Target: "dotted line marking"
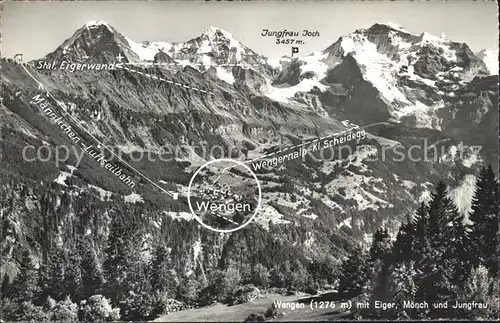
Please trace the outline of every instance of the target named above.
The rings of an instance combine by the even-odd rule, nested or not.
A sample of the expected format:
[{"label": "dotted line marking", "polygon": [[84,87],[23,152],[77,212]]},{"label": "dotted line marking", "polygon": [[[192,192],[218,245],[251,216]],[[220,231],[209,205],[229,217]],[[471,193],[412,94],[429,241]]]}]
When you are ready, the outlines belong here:
[{"label": "dotted line marking", "polygon": [[209,188],[212,188],[215,184],[221,177],[223,174],[225,170],[225,168],[213,182],[210,186]]},{"label": "dotted line marking", "polygon": [[214,215],[227,221],[238,226],[240,226],[240,224],[230,219],[225,217],[212,212],[209,213],[213,215]]},{"label": "dotted line marking", "polygon": [[262,159],[273,156],[273,155],[286,152],[293,149],[312,143],[332,137],[344,134],[344,133],[349,132],[360,127],[356,126],[351,128],[350,128],[341,132],[314,139],[310,141],[306,142],[293,146],[287,148],[280,151],[278,151],[258,157],[253,159],[249,161],[244,161],[245,164],[254,162],[256,160]]},{"label": "dotted line marking", "polygon": [[215,95],[214,93],[190,86],[186,84],[182,84],[177,82],[175,82],[168,80],[152,75],[126,67],[122,66],[120,67],[116,66],[119,68],[148,77],[149,78],[166,82],[170,84],[173,84],[179,87],[181,87],[192,90],[210,94],[211,95]]},{"label": "dotted line marking", "polygon": [[[250,164],[257,160],[262,159],[273,156],[276,154],[283,153],[288,151],[308,144],[313,143],[332,137],[344,134],[344,133],[349,132],[360,127],[356,126],[340,132],[314,139],[308,142],[304,142],[287,148],[283,150],[264,155],[253,159],[253,160],[242,162],[246,164]],[[237,166],[229,166],[223,169],[217,178],[213,182],[210,187],[211,189],[215,184],[222,176],[226,171]],[[239,226],[239,224],[231,220],[217,214],[211,213],[212,214],[222,218]]]},{"label": "dotted line marking", "polygon": [[[356,127],[353,127],[338,133],[336,133],[319,138],[317,138],[308,142],[304,142],[300,144],[286,148],[286,149],[261,156],[248,161],[244,161],[243,163],[246,164],[250,164],[257,160],[267,158],[272,156],[276,154],[283,153],[296,148],[312,143],[332,137],[340,135],[353,130],[359,128],[359,126],[354,126]],[[217,179],[212,183],[211,187],[215,184],[226,171],[235,167],[237,166],[229,166],[225,168],[221,171],[221,172]]]},{"label": "dotted line marking", "polygon": [[141,63],[122,63],[125,65],[134,65],[132,66],[143,65],[164,66],[173,66],[182,67],[191,65],[196,66],[220,67],[238,67],[236,66],[245,67],[259,67],[263,65],[261,64],[251,64],[247,65],[237,64],[212,64],[194,63],[190,63],[186,65],[184,65],[177,63],[152,63],[145,62]]},{"label": "dotted line marking", "polygon": [[22,66],[26,72],[38,85],[38,89],[44,91],[48,97],[49,97],[60,107],[64,114],[68,116],[78,126],[97,143],[99,148],[102,147],[128,167],[132,170],[137,174],[174,199],[174,200],[178,200],[178,193],[166,191],[165,189],[153,181],[148,177],[138,170],[132,166],[126,161],[119,156],[111,149],[104,145],[102,142],[86,129],[80,121],[68,112],[62,101],[57,100],[45,86],[36,78],[31,74],[24,64]]}]

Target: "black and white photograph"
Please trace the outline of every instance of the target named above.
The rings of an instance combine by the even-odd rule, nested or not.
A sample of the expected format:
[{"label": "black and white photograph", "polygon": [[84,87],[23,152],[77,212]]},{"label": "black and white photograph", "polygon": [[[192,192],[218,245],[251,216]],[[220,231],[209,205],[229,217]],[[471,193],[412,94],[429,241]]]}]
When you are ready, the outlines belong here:
[{"label": "black and white photograph", "polygon": [[499,141],[499,13],[497,1],[135,1],[0,1],[0,269],[1,293],[0,322],[64,322],[127,321],[181,322],[252,322],[500,320]]}]

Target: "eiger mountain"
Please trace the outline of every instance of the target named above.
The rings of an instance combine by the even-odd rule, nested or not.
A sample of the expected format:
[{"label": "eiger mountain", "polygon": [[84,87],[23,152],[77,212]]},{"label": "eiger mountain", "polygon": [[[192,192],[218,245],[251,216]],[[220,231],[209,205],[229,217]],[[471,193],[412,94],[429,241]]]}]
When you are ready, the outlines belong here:
[{"label": "eiger mountain", "polygon": [[[62,165],[38,161],[27,163],[22,160],[22,148],[28,145],[72,146],[72,142],[30,102],[38,87],[21,66],[2,57],[0,121],[1,132],[0,205],[4,230],[2,237],[2,275],[10,280],[17,274],[19,256],[27,249],[35,260],[42,261],[50,248],[71,246],[79,235],[90,240],[100,260],[113,219],[140,223],[144,257],[150,257],[154,245],[160,241],[170,248],[170,261],[179,277],[208,275],[214,269],[223,269],[232,263],[251,266],[257,261],[272,270],[275,263],[296,259],[305,266],[312,261],[340,261],[357,242],[368,243],[366,237],[383,225],[394,235],[402,220],[413,213],[419,202],[428,198],[432,185],[443,178],[454,188],[450,193],[459,204],[461,212],[467,213],[477,168],[488,163],[497,166],[498,106],[498,74],[482,61],[490,55],[475,55],[467,44],[425,33],[413,34],[394,24],[377,24],[342,37],[323,50],[305,57],[273,59],[262,56],[245,46],[228,32],[212,27],[197,37],[182,43],[134,42],[105,22],[91,22],[83,26],[51,53],[39,60],[112,63],[120,53],[128,67],[144,75],[122,69],[95,71],[36,70],[36,61],[24,65],[92,134],[123,155],[129,163],[167,189],[181,192],[181,199],[176,202],[136,175],[137,185],[132,192],[86,154],[77,169],[74,155]],[[367,133],[354,154],[326,161],[311,159],[285,162],[282,167],[258,173],[263,189],[262,210],[248,227],[232,234],[219,235],[202,228],[191,217],[183,196],[193,172],[205,162],[201,146],[245,147],[250,158],[263,155],[280,145],[285,147],[297,144],[303,139],[321,137],[345,130],[344,119],[356,124]],[[424,141],[438,147],[439,155],[430,161],[394,160],[393,147],[402,147],[405,152],[413,145],[423,146]],[[161,153],[161,147],[184,147],[175,161],[133,161],[130,155],[139,152]],[[152,75],[212,92],[208,95],[155,80],[143,74]],[[483,145],[480,154],[463,146]],[[80,131],[79,136],[92,143],[92,139]],[[424,151],[414,150],[414,157],[422,157]],[[246,156],[230,156],[242,160]]]}]

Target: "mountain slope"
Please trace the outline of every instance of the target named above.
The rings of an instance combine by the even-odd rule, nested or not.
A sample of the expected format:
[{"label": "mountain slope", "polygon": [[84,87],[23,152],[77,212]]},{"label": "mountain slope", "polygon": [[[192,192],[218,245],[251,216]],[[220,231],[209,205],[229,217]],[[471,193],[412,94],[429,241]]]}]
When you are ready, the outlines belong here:
[{"label": "mountain slope", "polygon": [[[105,22],[91,22],[82,27],[44,60],[84,62],[115,62],[117,54],[124,56],[124,68],[96,71],[37,70],[33,64],[19,65],[4,59],[0,60],[2,90],[0,142],[4,158],[0,161],[2,221],[7,229],[2,239],[4,275],[14,278],[20,256],[25,249],[42,264],[47,250],[73,245],[81,236],[91,241],[93,250],[101,263],[113,223],[137,225],[141,256],[149,260],[156,243],[168,247],[171,268],[180,280],[199,280],[198,291],[210,275],[237,265],[247,282],[257,264],[272,272],[279,285],[291,287],[282,277],[314,276],[316,284],[334,281],[332,266],[359,244],[367,245],[373,232],[383,226],[392,234],[421,201],[426,199],[433,183],[444,178],[452,187],[463,187],[482,163],[496,160],[498,77],[487,75],[484,64],[466,45],[426,34],[414,35],[393,24],[378,24],[341,38],[323,51],[304,57],[282,60],[279,67],[244,46],[228,33],[212,27],[198,37],[180,44],[154,42],[134,43]],[[321,149],[301,159],[289,160],[273,168],[256,171],[263,190],[262,210],[246,229],[227,235],[219,235],[200,227],[190,214],[185,197],[189,180],[199,166],[212,158],[229,157],[240,160],[248,160],[272,153],[276,156],[305,140],[310,141],[346,131],[345,118],[361,126],[353,134],[359,138],[348,140],[343,150]],[[124,171],[132,175],[138,185],[132,189],[121,184],[93,158],[83,155],[80,165],[75,155],[62,163],[22,160],[23,148],[29,144],[55,153],[60,146],[74,147],[69,138],[30,101],[41,90],[29,74],[35,77],[90,133],[163,188],[181,193],[180,200],[174,201],[122,164]],[[97,144],[80,129],[77,134],[90,144]],[[62,111],[53,99],[50,106],[61,115]],[[325,265],[329,272],[319,274],[315,268]],[[486,148],[479,153],[469,145],[481,145]],[[467,203],[461,203],[461,211],[467,211]],[[140,154],[152,157],[136,160]],[[77,129],[77,125],[68,118],[67,122]],[[398,160],[400,149],[405,158]],[[452,194],[463,196],[457,189]]]},{"label": "mountain slope", "polygon": [[59,62],[63,60],[78,61],[88,60],[88,59],[106,63],[117,61],[115,57],[121,54],[125,57],[125,61],[134,62],[141,61],[138,53],[134,51],[128,39],[121,34],[113,27],[103,21],[90,21],[75,32],[70,38],[65,41],[53,52],[47,55],[44,60],[52,62],[54,61]]},{"label": "mountain slope", "polygon": [[[443,108],[447,101],[454,96],[454,91],[468,83],[475,77],[485,77],[489,74],[482,60],[473,53],[466,44],[454,42],[445,37],[437,37],[424,32],[419,35],[411,34],[399,26],[392,24],[376,24],[369,28],[357,30],[349,35],[343,37],[323,51],[304,58],[297,58],[285,66],[277,80],[281,83],[287,83],[297,88],[313,80],[320,82],[317,87],[323,108],[336,117],[343,117],[364,124],[381,121],[390,116],[392,120],[403,122],[411,126],[439,128],[441,121],[436,116],[436,110]],[[315,66],[323,66],[320,73],[312,72]],[[304,91],[314,94],[310,87]],[[330,87],[325,91],[324,84]],[[314,66],[310,61],[316,62]]]},{"label": "mountain slope", "polygon": [[[250,156],[261,156],[272,147],[294,145],[298,139],[331,134],[344,128],[339,121],[345,118],[366,125],[378,122],[395,121],[404,126],[442,129],[455,140],[467,139],[469,143],[485,143],[480,139],[464,136],[469,130],[460,131],[461,124],[477,111],[494,112],[490,107],[495,96],[479,102],[470,95],[484,97],[484,90],[465,91],[459,112],[455,112],[460,91],[449,89],[449,95],[440,94],[445,83],[464,88],[489,87],[480,76],[468,84],[471,73],[483,74],[484,64],[464,45],[426,34],[414,35],[393,24],[377,24],[366,30],[358,30],[334,43],[321,53],[282,62],[281,73],[273,79],[266,64],[262,68],[249,66],[268,61],[237,41],[227,32],[211,27],[199,37],[184,43],[174,44],[147,42],[141,45],[142,50],[106,22],[90,22],[80,29],[45,59],[58,59],[75,57],[106,60],[122,52],[128,63],[156,60],[190,64],[175,72],[161,67],[133,66],[135,73],[126,70],[102,71],[99,76],[89,73],[66,73],[58,70],[45,74],[32,73],[70,108],[73,115],[84,122],[94,135],[106,141],[108,146],[128,154],[137,151],[161,152],[165,145],[171,149],[183,145],[187,147],[170,164],[189,161],[183,175],[161,179],[166,183],[178,181],[168,186],[183,190],[190,173],[208,156],[200,155],[199,145],[251,147]],[[376,180],[368,190],[357,185],[345,184],[358,177],[365,181],[370,177],[362,171],[366,151],[377,150],[383,145],[367,145],[360,142],[360,164],[338,183],[314,179],[334,176],[328,172],[318,172],[316,164],[295,165],[301,173],[310,173],[296,187],[308,188],[305,182],[318,183],[307,189],[319,195],[319,200],[329,209],[345,212],[344,208],[332,200],[339,188],[351,187],[352,192],[346,196],[337,195],[341,201],[356,200],[349,210],[379,209],[366,206],[376,202],[388,208],[390,196],[378,192]],[[265,227],[271,219],[283,218],[283,213],[299,212],[295,206],[288,211],[271,203],[277,196],[271,193],[280,191],[272,188],[282,180],[271,180],[267,203],[260,223]],[[20,78],[13,75],[24,75],[16,66],[4,64],[5,77],[9,80],[9,85],[26,92],[33,83],[27,76]],[[202,68],[222,61],[242,65],[231,68],[233,80],[229,82],[214,78],[222,67],[209,67],[204,74]],[[208,98],[198,92],[170,86],[142,75],[146,74],[208,90],[215,94]],[[318,204],[308,197],[301,201],[303,215],[317,216]],[[283,172],[272,171],[269,178],[289,177],[290,170]],[[396,184],[398,180],[381,174],[377,177]],[[403,142],[398,135],[383,140]],[[484,158],[490,158],[494,148],[489,148]],[[320,191],[332,184],[335,191]],[[371,231],[358,224],[358,232]],[[496,127],[492,124],[484,128],[494,132]],[[384,167],[379,160],[372,168]],[[95,179],[87,178],[91,185],[97,185]],[[445,59],[438,60],[439,53],[445,53]],[[335,226],[347,219],[342,215]],[[34,130],[37,136],[44,137],[44,133]],[[423,138],[429,133],[424,132],[417,136]],[[29,95],[23,95],[22,100],[28,100]],[[241,153],[231,157],[242,158]],[[423,179],[418,185],[429,182]],[[352,164],[340,164],[347,168]],[[489,117],[480,120],[493,120]]]}]

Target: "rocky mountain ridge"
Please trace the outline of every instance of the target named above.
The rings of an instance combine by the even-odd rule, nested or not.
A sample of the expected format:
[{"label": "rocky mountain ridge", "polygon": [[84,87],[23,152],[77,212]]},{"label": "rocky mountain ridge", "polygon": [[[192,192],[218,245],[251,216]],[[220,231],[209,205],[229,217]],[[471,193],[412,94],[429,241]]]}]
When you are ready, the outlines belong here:
[{"label": "rocky mountain ridge", "polygon": [[[454,42],[445,36],[437,37],[425,32],[419,35],[413,34],[396,24],[375,24],[370,28],[356,30],[348,36],[344,36],[323,51],[305,57],[276,61],[261,56],[239,42],[229,33],[218,28],[210,27],[198,37],[183,43],[147,42],[137,43],[120,34],[115,28],[101,21],[87,23],[45,59],[52,59],[75,53],[80,58],[106,55],[108,60],[122,53],[126,62],[143,64],[149,62],[163,65],[162,68],[177,72],[187,65],[232,85],[241,81],[273,100],[280,102],[306,106],[303,97],[307,97],[306,102],[315,101],[316,109],[338,118],[342,111],[335,111],[335,105],[321,97],[330,96],[331,89],[342,89],[344,93],[363,91],[364,87],[373,88],[372,100],[380,103],[379,109],[356,103],[354,108],[350,108],[346,118],[365,124],[384,120],[388,118],[413,126],[439,128],[441,120],[436,116],[436,110],[442,109],[457,90],[477,76],[482,77],[490,75],[492,68],[486,66],[482,59],[488,57],[488,66],[491,66],[491,55],[483,51],[476,56],[466,44]],[[358,82],[352,78],[358,73]],[[359,112],[375,110],[369,114]],[[320,95],[314,94],[315,89]]]},{"label": "rocky mountain ridge", "polygon": [[[27,163],[22,161],[22,148],[28,144],[39,147],[47,143],[52,150],[61,145],[71,146],[71,142],[28,102],[38,93],[38,86],[20,65],[2,59],[1,147],[5,157],[1,162],[2,176],[9,177],[2,189],[13,192],[3,198],[2,219],[8,228],[3,241],[3,249],[9,256],[6,262],[15,268],[15,259],[24,248],[38,255],[49,243],[65,245],[76,231],[95,240],[96,254],[101,254],[112,217],[131,213],[141,223],[145,239],[143,250],[147,253],[156,237],[161,237],[175,252],[175,268],[197,276],[226,264],[228,254],[242,263],[249,261],[237,252],[246,248],[256,257],[266,248],[249,248],[254,245],[273,244],[277,249],[292,250],[298,259],[342,258],[357,242],[367,243],[371,233],[383,225],[394,233],[401,220],[412,213],[418,203],[427,198],[433,182],[445,178],[455,188],[452,195],[462,198],[461,187],[470,193],[471,176],[480,164],[495,161],[495,147],[491,139],[497,137],[498,76],[488,75],[484,64],[467,46],[425,34],[414,35],[394,26],[378,24],[340,39],[323,51],[306,57],[283,60],[280,67],[235,41],[225,32],[213,27],[198,38],[170,47],[152,42],[137,45],[104,22],[91,22],[82,28],[43,60],[58,60],[114,62],[119,53],[136,73],[121,69],[70,73],[62,70],[40,71],[31,64],[24,65],[92,134],[123,155],[126,160],[167,189],[185,193],[190,177],[198,167],[211,157],[202,152],[216,146],[244,148],[248,153],[230,156],[242,160],[261,156],[268,152],[299,144],[301,140],[327,136],[346,129],[341,121],[348,119],[366,132],[366,138],[352,144],[353,153],[334,156],[318,154],[257,174],[264,190],[262,210],[246,231],[223,238],[196,226],[183,200],[173,201],[136,176],[137,188],[131,191],[121,186],[91,158],[85,156],[76,170],[73,156],[61,166],[43,162]],[[421,159],[396,161],[395,146],[407,151],[413,146],[422,147],[424,142],[437,146],[439,153],[425,161],[423,149],[418,155]],[[145,152],[160,153],[165,148],[182,148],[176,159],[133,162],[132,153]],[[210,96],[153,79],[143,74],[205,89],[215,94]],[[255,240],[242,247],[238,238],[255,234]],[[466,145],[483,145],[488,148],[479,154]],[[91,208],[80,204],[80,200],[90,201]],[[239,66],[211,66],[214,64],[235,64]],[[44,227],[44,235],[36,227]]]}]

